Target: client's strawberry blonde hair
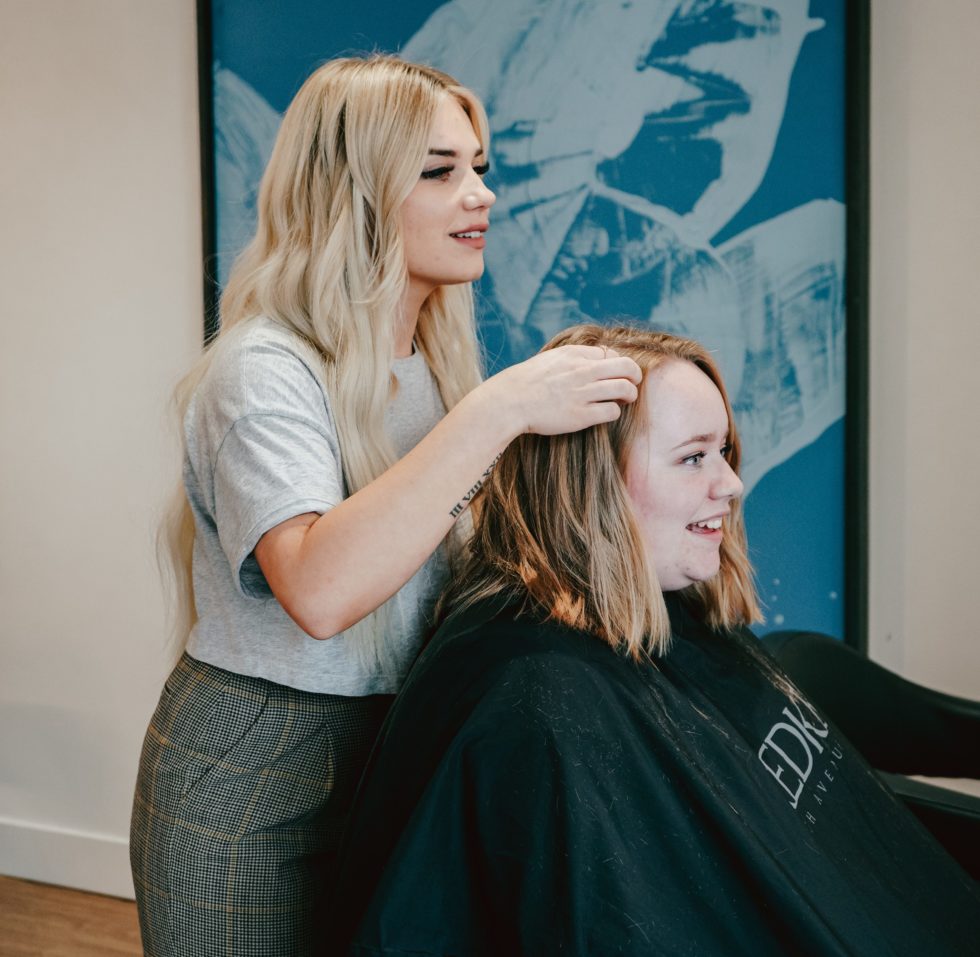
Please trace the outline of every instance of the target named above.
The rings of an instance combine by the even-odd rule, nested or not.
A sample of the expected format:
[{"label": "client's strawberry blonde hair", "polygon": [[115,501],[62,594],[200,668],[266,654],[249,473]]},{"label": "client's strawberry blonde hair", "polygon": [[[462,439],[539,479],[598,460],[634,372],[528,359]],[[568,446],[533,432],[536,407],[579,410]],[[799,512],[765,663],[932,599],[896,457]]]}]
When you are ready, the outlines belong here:
[{"label": "client's strawberry blonde hair", "polygon": [[[635,658],[665,652],[671,631],[662,591],[645,553],[624,478],[627,456],[638,431],[646,425],[643,401],[624,406],[618,420],[566,435],[523,434],[506,449],[475,502],[473,537],[442,606],[453,614],[494,595],[514,597],[545,618],[591,633]],[[607,347],[638,362],[645,380],[667,361],[689,361],[702,370],[720,390],[729,419],[728,463],[738,473],[740,445],[728,397],[717,364],[701,345],[689,339],[623,326],[580,325],[563,331],[545,346],[545,350],[568,344]],[[725,520],[718,575],[684,590],[685,599],[712,628],[729,630],[761,619],[747,552],[741,505],[737,499]]]}]

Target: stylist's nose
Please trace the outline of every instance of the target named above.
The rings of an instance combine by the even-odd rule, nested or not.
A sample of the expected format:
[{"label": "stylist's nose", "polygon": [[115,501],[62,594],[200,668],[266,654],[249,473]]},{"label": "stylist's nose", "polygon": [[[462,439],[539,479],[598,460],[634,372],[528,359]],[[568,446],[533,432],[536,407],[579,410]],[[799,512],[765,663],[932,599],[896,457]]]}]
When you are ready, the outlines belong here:
[{"label": "stylist's nose", "polygon": [[496,202],[496,194],[487,187],[483,179],[474,171],[470,174],[470,181],[467,185],[467,191],[464,197],[464,208],[472,210],[483,208],[488,209]]}]

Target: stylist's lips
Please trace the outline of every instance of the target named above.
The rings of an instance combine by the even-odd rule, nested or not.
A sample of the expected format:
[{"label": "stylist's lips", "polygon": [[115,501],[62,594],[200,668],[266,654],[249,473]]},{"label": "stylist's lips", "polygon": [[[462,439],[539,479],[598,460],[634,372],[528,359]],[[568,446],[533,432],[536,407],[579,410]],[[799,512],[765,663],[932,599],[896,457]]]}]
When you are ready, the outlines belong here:
[{"label": "stylist's lips", "polygon": [[451,233],[451,237],[467,246],[474,249],[481,250],[485,247],[486,241],[484,235],[488,227],[484,224],[481,224],[468,227],[464,230]]}]

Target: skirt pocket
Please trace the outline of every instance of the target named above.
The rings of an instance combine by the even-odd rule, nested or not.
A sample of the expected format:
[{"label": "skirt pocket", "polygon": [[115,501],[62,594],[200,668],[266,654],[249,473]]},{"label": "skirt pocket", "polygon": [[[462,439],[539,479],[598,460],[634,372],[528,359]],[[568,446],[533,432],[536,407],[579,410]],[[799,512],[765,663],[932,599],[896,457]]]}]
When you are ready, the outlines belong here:
[{"label": "skirt pocket", "polygon": [[251,768],[228,764],[230,756],[237,751],[262,717],[269,699],[269,682],[229,673],[184,655],[167,681],[146,735],[137,786],[137,796],[162,811],[176,814],[194,789],[210,774],[227,770],[245,771]]}]

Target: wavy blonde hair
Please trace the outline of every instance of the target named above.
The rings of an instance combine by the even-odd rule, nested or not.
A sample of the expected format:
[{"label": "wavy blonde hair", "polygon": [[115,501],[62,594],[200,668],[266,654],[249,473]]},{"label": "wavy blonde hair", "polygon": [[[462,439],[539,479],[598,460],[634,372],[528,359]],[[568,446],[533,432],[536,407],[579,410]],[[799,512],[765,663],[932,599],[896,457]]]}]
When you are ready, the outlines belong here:
[{"label": "wavy blonde hair", "polygon": [[[648,561],[625,483],[626,459],[637,432],[645,426],[645,404],[639,400],[624,407],[617,421],[565,435],[521,435],[503,454],[475,503],[475,530],[465,558],[444,599],[443,608],[454,614],[484,599],[506,594],[519,596],[526,605],[547,618],[593,634],[635,658],[665,653],[672,630],[660,586]],[[719,389],[730,421],[727,461],[737,473],[740,461],[740,445],[730,403],[718,367],[705,348],[690,339],[624,326],[581,325],[563,331],[543,348],[572,344],[608,347],[637,361],[647,382],[651,373],[668,361],[689,361],[702,370]],[[726,630],[761,620],[747,549],[740,501],[734,500],[725,521],[719,575],[684,589],[684,595],[711,627]]]},{"label": "wavy blonde hair", "polygon": [[[397,458],[384,429],[384,412],[393,387],[394,325],[408,280],[399,211],[424,167],[434,115],[445,94],[457,99],[469,118],[486,156],[490,151],[486,113],[476,96],[443,72],[386,55],[331,60],[309,76],[286,111],[259,191],[256,235],[235,262],[220,304],[220,333],[175,392],[181,418],[214,356],[237,326],[258,315],[269,317],[291,331],[328,392],[342,451],[342,468],[348,495],[358,491],[386,471]],[[481,381],[470,283],[436,288],[420,308],[415,339],[437,382],[445,406],[449,410]],[[161,551],[177,597],[174,636],[182,647],[195,621],[191,564],[195,528],[185,493],[179,489],[163,530]],[[358,627],[359,635],[380,654],[383,616],[376,613]]]}]

